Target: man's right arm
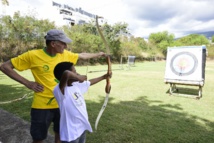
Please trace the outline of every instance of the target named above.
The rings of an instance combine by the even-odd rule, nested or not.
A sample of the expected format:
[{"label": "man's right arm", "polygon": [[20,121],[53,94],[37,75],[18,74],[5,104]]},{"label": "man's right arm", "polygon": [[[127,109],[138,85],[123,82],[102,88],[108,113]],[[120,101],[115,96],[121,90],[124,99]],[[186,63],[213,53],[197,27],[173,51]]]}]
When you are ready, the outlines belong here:
[{"label": "man's right arm", "polygon": [[98,53],[79,53],[79,59],[83,59],[84,60],[94,58],[100,58],[101,56],[106,57],[106,54],[104,52],[100,52]]},{"label": "man's right arm", "polygon": [[18,82],[24,85],[28,88],[36,92],[42,92],[43,90],[43,86],[35,82],[30,81],[23,77],[18,74],[14,69],[14,67],[10,60],[8,60],[8,61],[4,63],[0,66],[0,70],[9,77]]}]

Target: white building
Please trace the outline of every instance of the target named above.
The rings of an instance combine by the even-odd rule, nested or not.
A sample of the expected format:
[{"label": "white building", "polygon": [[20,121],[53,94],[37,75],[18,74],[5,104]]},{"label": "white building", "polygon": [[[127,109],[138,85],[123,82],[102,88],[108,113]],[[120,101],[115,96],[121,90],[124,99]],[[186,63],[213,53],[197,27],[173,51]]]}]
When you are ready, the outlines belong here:
[{"label": "white building", "polygon": [[[80,8],[75,8],[68,5],[57,3],[53,1],[52,4],[52,6],[58,7],[56,8],[59,10],[59,14],[62,15],[62,19],[68,24],[74,25],[83,24],[87,23],[94,22],[96,18],[96,15],[88,12]],[[107,21],[104,19],[99,19],[99,24],[101,24],[101,25]]]}]

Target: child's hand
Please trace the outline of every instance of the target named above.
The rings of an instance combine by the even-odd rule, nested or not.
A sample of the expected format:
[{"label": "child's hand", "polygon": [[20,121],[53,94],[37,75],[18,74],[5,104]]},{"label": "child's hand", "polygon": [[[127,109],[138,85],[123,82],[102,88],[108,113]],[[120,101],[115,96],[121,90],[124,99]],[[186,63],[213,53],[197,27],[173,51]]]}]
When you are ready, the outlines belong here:
[{"label": "child's hand", "polygon": [[108,75],[108,73],[104,75],[104,79],[111,78],[112,77],[112,73],[111,71]]}]

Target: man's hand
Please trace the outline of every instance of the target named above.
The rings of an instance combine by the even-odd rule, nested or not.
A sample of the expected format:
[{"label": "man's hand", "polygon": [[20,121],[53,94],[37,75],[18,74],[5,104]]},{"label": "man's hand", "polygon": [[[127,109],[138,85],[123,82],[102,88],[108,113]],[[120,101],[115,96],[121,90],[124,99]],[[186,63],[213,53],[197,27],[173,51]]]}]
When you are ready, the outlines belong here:
[{"label": "man's hand", "polygon": [[30,89],[36,92],[42,92],[44,89],[43,85],[40,84],[36,82],[29,81],[25,86]]},{"label": "man's hand", "polygon": [[107,54],[103,52],[99,52],[99,57],[104,56],[102,57],[107,57],[108,55]]}]

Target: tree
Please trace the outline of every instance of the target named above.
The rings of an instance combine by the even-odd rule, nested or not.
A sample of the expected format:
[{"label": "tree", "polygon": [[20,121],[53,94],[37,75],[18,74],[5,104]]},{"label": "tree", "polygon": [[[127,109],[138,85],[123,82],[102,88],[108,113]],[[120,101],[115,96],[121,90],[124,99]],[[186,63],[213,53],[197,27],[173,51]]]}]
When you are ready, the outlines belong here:
[{"label": "tree", "polygon": [[121,55],[125,56],[132,55],[139,57],[141,56],[142,50],[140,46],[143,42],[143,38],[141,38],[137,37],[139,38],[131,37],[127,38],[129,37],[125,38],[123,38],[123,40],[121,44]]},{"label": "tree", "polygon": [[212,43],[214,43],[214,34],[212,37]]},{"label": "tree", "polygon": [[92,34],[97,35],[98,35],[97,30],[94,23],[92,21],[91,23],[85,24],[84,24],[82,29],[83,31],[83,32]]},{"label": "tree", "polygon": [[[125,23],[117,23],[113,25],[110,25],[106,23],[100,26],[100,27],[105,38],[110,48],[110,52],[112,56],[113,59],[118,60],[120,59],[121,51],[121,44],[120,37],[126,37],[128,33],[127,24]],[[94,49],[94,51],[99,50],[101,50],[105,52],[106,50],[103,43],[101,38],[98,33],[97,28],[93,23],[88,23],[90,24],[86,24],[79,26],[74,26],[70,29],[77,31],[81,33],[82,34],[75,37],[73,38],[76,40],[78,40],[73,43],[77,45],[77,41],[79,46],[82,43],[82,47],[87,46],[83,44],[84,43],[85,43],[87,39],[90,39],[93,43],[92,42],[90,46],[88,44],[88,48],[85,48],[85,50],[91,48],[89,49]],[[95,37],[89,35],[91,34],[95,36]],[[89,43],[89,42],[90,41],[86,42]],[[80,38],[81,36],[81,40]],[[95,38],[96,37],[98,38]],[[98,45],[95,45],[96,44]]]},{"label": "tree", "polygon": [[209,42],[207,38],[203,35],[195,34],[190,34],[190,35],[183,37],[177,40],[179,42],[186,46],[197,45],[204,45],[209,44]]},{"label": "tree", "polygon": [[173,45],[174,41],[174,34],[170,34],[166,31],[161,32],[155,33],[150,34],[149,38],[149,42],[150,42],[156,45],[159,50],[161,50],[164,55],[166,55],[167,49],[167,47]]},{"label": "tree", "polygon": [[9,4],[8,0],[2,0],[2,4],[5,5],[9,6]]},{"label": "tree", "polygon": [[50,29],[56,28],[53,22],[49,22],[48,20],[37,20],[35,17],[31,16],[21,16],[19,12],[15,12],[13,16],[2,16],[0,19],[0,44],[1,42],[0,49],[0,60],[4,61],[10,59],[10,58],[18,55],[28,50],[40,48],[42,48],[45,46],[44,39],[44,33],[45,33]]},{"label": "tree", "polygon": [[151,41],[157,44],[162,43],[160,42],[165,41],[170,44],[174,41],[174,35],[172,34],[170,34],[166,31],[162,31],[164,32],[152,33],[151,33],[149,37],[149,41]]}]

